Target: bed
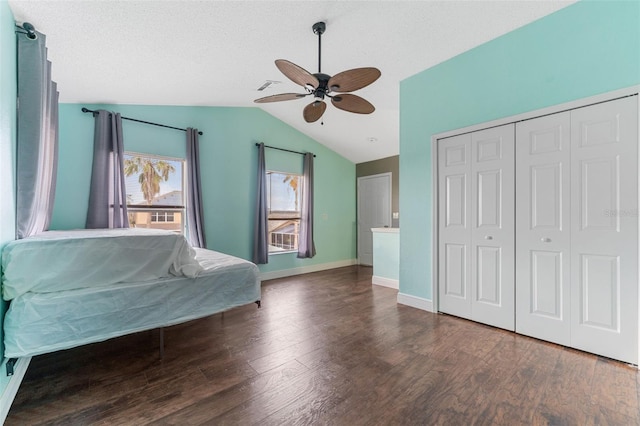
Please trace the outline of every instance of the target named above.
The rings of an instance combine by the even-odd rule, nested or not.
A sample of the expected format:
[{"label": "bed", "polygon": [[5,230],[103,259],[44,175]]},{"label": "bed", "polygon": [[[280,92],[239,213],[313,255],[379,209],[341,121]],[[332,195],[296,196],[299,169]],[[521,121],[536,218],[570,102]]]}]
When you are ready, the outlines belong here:
[{"label": "bed", "polygon": [[130,228],[115,230],[52,231],[9,243],[2,251],[2,298],[11,302],[4,320],[5,357],[12,358],[32,356],[87,344],[141,331],[169,326],[218,313],[243,305],[261,301],[258,266],[245,260],[214,251],[190,247],[183,236],[167,231]]}]

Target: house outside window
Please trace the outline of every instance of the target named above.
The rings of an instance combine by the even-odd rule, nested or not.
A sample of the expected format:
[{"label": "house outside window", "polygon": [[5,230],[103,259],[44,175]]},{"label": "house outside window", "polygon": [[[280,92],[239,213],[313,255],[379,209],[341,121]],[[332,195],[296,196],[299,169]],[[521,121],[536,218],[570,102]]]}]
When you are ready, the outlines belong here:
[{"label": "house outside window", "polygon": [[185,159],[130,152],[125,152],[124,163],[126,192],[130,226],[138,228],[148,228],[169,230],[180,233],[184,233],[185,206],[185,180],[184,176],[185,166]]},{"label": "house outside window", "polygon": [[302,183],[302,175],[272,171],[267,171],[267,185],[268,231],[269,254],[273,254],[297,251],[301,215]]}]

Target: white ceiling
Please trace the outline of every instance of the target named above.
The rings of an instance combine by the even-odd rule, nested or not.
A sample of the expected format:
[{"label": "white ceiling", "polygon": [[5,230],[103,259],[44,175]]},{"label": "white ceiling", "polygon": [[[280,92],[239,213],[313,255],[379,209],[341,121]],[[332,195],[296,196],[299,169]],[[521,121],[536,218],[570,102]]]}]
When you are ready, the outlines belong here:
[{"label": "white ceiling", "polygon": [[[355,163],[397,155],[399,151],[399,81],[568,5],[576,0],[532,1],[195,1],[86,0],[82,1],[46,0],[8,0],[17,23],[29,22],[46,35],[54,78],[58,82],[61,103],[89,103],[259,107]],[[303,91],[280,73],[274,64],[274,59],[287,59],[313,73],[318,71],[318,42],[310,27],[317,21],[325,21],[328,27],[322,38],[322,72],[332,75],[351,68],[371,66],[381,69],[381,79],[356,93],[377,106],[372,115],[361,115],[344,112],[329,105],[321,123],[305,123],[301,112],[310,99],[257,105],[253,99],[278,93]],[[282,81],[261,92],[256,91],[266,80]]]}]

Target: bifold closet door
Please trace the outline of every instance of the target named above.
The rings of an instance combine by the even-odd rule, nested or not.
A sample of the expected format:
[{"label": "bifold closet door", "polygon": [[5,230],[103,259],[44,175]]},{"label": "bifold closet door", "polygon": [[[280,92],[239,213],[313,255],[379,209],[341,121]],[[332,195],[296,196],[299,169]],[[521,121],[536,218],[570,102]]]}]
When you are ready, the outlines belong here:
[{"label": "bifold closet door", "polygon": [[516,332],[636,364],[638,360],[638,117],[637,95],[517,123],[516,129],[517,188],[516,203]]},{"label": "bifold closet door", "polygon": [[514,126],[512,124],[448,138],[438,141],[439,199],[439,307],[441,311],[505,329],[514,330],[515,322],[514,287]]},{"label": "bifold closet door", "polygon": [[520,122],[516,126],[516,183],[516,332],[568,346],[570,345],[570,291],[571,283],[570,250],[571,138],[570,113],[566,112]]},{"label": "bifold closet door", "polygon": [[636,96],[571,110],[571,146],[572,150],[571,261],[572,280],[571,295],[571,346],[634,364],[638,363],[638,106]]},{"label": "bifold closet door", "polygon": [[438,234],[438,274],[439,310],[443,312],[469,319],[471,319],[471,292],[470,288],[471,276],[470,266],[471,234],[471,134],[463,134],[438,141]]}]

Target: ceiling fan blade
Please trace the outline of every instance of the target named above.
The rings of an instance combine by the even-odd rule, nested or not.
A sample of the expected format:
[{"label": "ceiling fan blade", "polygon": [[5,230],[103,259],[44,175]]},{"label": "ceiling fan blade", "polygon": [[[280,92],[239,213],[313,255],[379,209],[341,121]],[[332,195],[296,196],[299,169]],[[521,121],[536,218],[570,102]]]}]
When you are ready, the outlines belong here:
[{"label": "ceiling fan blade", "polygon": [[264,97],[254,100],[255,103],[264,103],[284,101],[293,100],[305,97],[308,94],[286,93],[278,94]]},{"label": "ceiling fan blade", "polygon": [[375,111],[375,107],[371,103],[364,99],[356,95],[350,94],[342,94],[333,96],[332,100],[332,104],[336,107],[343,110],[354,113],[363,114],[369,114]]},{"label": "ceiling fan blade", "polygon": [[283,59],[279,59],[275,61],[275,63],[279,70],[288,78],[295,83],[305,87],[308,85],[315,89],[319,86],[319,82],[317,78],[306,70],[291,62]]},{"label": "ceiling fan blade", "polygon": [[368,67],[366,68],[358,68],[345,71],[337,74],[330,79],[328,83],[328,88],[332,91],[341,93],[354,91],[363,88],[377,80],[381,76],[381,72],[376,68]]},{"label": "ceiling fan blade", "polygon": [[326,109],[326,103],[322,101],[315,100],[315,101],[306,106],[303,111],[303,116],[306,122],[310,123],[318,120],[322,116]]}]

